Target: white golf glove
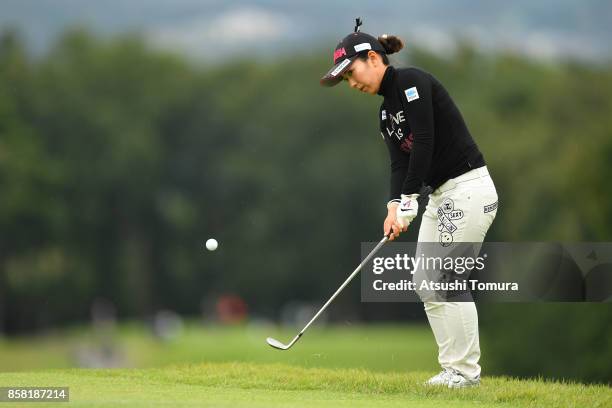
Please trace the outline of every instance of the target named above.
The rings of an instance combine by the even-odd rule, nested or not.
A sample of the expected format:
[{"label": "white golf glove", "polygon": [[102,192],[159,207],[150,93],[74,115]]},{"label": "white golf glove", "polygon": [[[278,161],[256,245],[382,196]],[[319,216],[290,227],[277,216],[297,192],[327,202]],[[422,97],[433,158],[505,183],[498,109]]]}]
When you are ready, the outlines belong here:
[{"label": "white golf glove", "polygon": [[417,199],[419,196],[419,194],[415,194],[407,195],[401,194],[401,201],[397,208],[396,213],[397,219],[400,224],[404,227],[408,227],[412,220],[417,216],[418,210],[418,204]]}]

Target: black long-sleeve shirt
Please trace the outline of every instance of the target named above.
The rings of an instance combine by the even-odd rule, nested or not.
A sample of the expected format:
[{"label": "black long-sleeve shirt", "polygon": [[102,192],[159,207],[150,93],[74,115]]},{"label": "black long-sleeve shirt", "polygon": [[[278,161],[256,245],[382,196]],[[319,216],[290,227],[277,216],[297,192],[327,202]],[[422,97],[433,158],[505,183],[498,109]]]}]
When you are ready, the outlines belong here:
[{"label": "black long-sleeve shirt", "polygon": [[378,94],[385,97],[379,111],[380,129],[389,151],[391,162],[391,189],[390,200],[400,199],[401,194],[409,194],[418,193],[423,185],[428,185],[434,190],[451,178],[456,177],[472,169],[484,166],[485,162],[465,123],[459,110],[442,84],[429,73],[414,67],[398,69],[388,66],[383,77]]}]

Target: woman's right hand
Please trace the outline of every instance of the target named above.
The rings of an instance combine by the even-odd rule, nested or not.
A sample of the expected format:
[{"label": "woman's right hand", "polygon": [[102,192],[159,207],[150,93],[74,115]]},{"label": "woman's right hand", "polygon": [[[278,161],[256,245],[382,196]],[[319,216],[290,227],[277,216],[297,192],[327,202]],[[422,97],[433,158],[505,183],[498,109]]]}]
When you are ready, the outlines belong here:
[{"label": "woman's right hand", "polygon": [[397,208],[400,203],[392,202],[387,205],[388,211],[387,217],[385,218],[383,227],[385,236],[389,235],[392,231],[392,233],[389,237],[390,242],[391,241],[398,237],[399,237],[400,233],[406,231],[407,227],[402,228],[400,224],[397,219]]}]

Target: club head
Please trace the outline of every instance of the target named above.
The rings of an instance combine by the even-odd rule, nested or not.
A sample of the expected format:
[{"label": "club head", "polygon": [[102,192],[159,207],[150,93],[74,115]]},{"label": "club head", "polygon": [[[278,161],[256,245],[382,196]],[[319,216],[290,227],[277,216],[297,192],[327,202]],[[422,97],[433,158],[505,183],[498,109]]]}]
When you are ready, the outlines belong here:
[{"label": "club head", "polygon": [[274,338],[268,337],[266,340],[268,344],[274,348],[282,350],[286,350],[291,346],[289,345],[285,345]]}]

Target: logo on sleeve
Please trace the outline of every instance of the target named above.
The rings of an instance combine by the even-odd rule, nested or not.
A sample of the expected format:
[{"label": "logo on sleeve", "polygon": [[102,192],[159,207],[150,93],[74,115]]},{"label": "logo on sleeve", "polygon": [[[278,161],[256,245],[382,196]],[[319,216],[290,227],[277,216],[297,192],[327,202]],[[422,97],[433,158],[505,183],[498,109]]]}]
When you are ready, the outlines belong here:
[{"label": "logo on sleeve", "polygon": [[381,120],[385,120],[387,119],[386,110],[382,110],[381,115]]},{"label": "logo on sleeve", "polygon": [[407,89],[404,91],[408,102],[410,102],[419,99],[419,95],[416,87],[412,87],[412,88]]}]

